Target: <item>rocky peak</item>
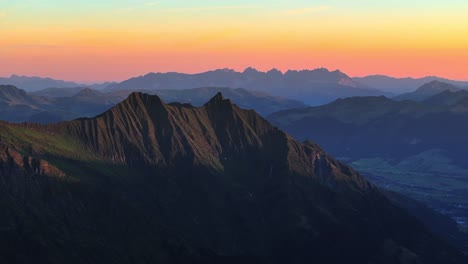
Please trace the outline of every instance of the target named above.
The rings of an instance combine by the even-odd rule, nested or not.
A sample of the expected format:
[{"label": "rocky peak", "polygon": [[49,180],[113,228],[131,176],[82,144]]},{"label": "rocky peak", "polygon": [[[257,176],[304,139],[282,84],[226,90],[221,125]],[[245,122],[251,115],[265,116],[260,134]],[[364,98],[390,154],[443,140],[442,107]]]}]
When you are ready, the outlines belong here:
[{"label": "rocky peak", "polygon": [[205,105],[205,106],[216,105],[227,101],[231,102],[230,101],[229,99],[225,100],[221,92],[217,92]]},{"label": "rocky peak", "polygon": [[162,107],[166,106],[166,104],[159,96],[155,95],[150,95],[145,93],[137,92],[132,92],[128,97],[128,98],[123,101],[122,104],[129,106],[133,108],[141,107],[146,108]]}]

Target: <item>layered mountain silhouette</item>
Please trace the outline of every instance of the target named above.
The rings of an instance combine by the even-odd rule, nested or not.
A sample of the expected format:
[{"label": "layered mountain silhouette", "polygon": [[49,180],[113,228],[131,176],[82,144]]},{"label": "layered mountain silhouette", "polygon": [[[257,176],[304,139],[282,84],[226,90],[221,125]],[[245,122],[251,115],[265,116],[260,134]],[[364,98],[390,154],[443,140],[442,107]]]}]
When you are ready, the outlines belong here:
[{"label": "layered mountain silhouette", "polygon": [[454,164],[462,168],[468,168],[465,158],[468,153],[464,146],[467,141],[465,135],[468,131],[465,120],[468,116],[468,100],[463,91],[453,92],[445,91],[423,102],[407,101],[396,101],[383,97],[361,97],[341,99],[324,106],[287,110],[272,114],[268,118],[271,122],[300,140],[313,139],[334,155],[352,160],[377,157],[389,159],[399,160],[428,151],[436,149],[445,150],[448,157]]},{"label": "layered mountain silhouette", "polygon": [[0,119],[12,122],[23,122],[52,123],[67,120],[75,119],[82,116],[93,116],[106,110],[123,100],[121,96],[105,95],[89,88],[83,88],[75,95],[68,97],[51,97],[39,96],[32,94],[26,92],[13,86],[0,85]]},{"label": "layered mountain silhouette", "polygon": [[437,81],[433,81],[423,85],[413,92],[403,94],[399,95],[394,98],[396,100],[405,100],[422,101],[427,99],[433,96],[445,91],[454,92],[459,91],[461,88],[458,87],[448,83]]},{"label": "layered mountain silhouette", "polygon": [[301,143],[272,125],[252,110],[243,110],[218,93],[201,107],[178,103],[167,104],[158,97],[140,93],[132,93],[127,99],[100,115],[52,125],[0,123],[0,202],[2,216],[0,221],[0,260],[8,262],[39,263],[312,263],[466,263],[466,257],[431,234],[421,223],[393,204],[376,188],[351,168],[339,162],[310,141]]},{"label": "layered mountain silhouette", "polygon": [[7,78],[0,76],[0,84],[6,85],[10,85],[20,87],[28,91],[33,91],[47,88],[58,87],[74,87],[79,86],[77,83],[59,80],[52,79],[50,78],[32,77],[13,75]]},{"label": "layered mountain silhouette", "polygon": [[197,87],[237,87],[252,90],[266,92],[272,95],[285,97],[302,101],[308,104],[316,105],[326,103],[339,98],[354,96],[385,95],[386,93],[361,85],[353,80],[345,74],[339,71],[330,71],[324,68],[312,70],[306,70],[298,71],[290,70],[284,73],[274,69],[267,72],[261,72],[252,68],[248,68],[242,72],[238,72],[228,69],[223,69],[196,74],[170,73],[150,73],[144,76],[132,78],[126,81],[116,84],[110,85],[105,89],[112,90],[125,90],[140,89],[144,90],[167,89],[187,89]]},{"label": "layered mountain silhouette", "polygon": [[[0,85],[10,85],[18,87],[26,91],[31,92],[49,88],[67,88],[82,87],[86,85],[73,82],[53,79],[52,78],[32,77],[26,76],[12,75],[9,77],[0,77]],[[92,84],[86,86],[96,89],[102,89],[113,83],[107,82],[109,83]]]},{"label": "layered mountain silhouette", "polygon": [[237,87],[266,92],[273,95],[302,100],[307,104],[318,105],[330,102],[338,98],[357,96],[376,96],[380,95],[393,96],[397,94],[408,93],[429,82],[434,81],[449,83],[458,87],[468,90],[468,82],[451,80],[434,76],[419,78],[396,78],[383,75],[375,75],[351,78],[340,71],[329,71],[323,68],[299,71],[289,70],[283,73],[275,68],[265,73],[252,68],[247,68],[242,72],[238,72],[228,69],[220,69],[197,74],[187,74],[174,72],[166,73],[150,73],[146,75],[129,79],[120,83],[109,82],[86,85],[74,82],[58,80],[49,78],[33,77],[13,75],[9,77],[0,77],[0,85],[12,85],[30,92],[39,92],[35,95],[43,95],[53,97],[71,96],[70,91],[63,88],[71,88],[75,90],[81,87],[88,87],[99,90],[129,90],[133,91],[163,89],[190,89],[200,87]]},{"label": "layered mountain silhouette", "polygon": [[466,110],[467,102],[464,91],[452,92],[446,90],[421,102],[411,101],[397,101],[384,97],[360,97],[341,99],[327,105],[281,111],[270,115],[268,119],[300,140],[313,138],[322,146],[336,156],[347,157],[352,159],[368,157],[383,157],[400,158],[420,153],[432,149],[444,149],[449,150],[450,156],[461,166],[467,166],[464,158],[467,153],[463,146],[466,141],[465,135],[468,131],[468,127],[464,125],[468,114]]},{"label": "layered mountain silhouette", "polygon": [[40,97],[28,95],[25,91],[17,88],[13,86],[5,85],[0,85],[0,119],[13,122],[20,121],[25,121],[31,116],[42,112],[42,109],[47,106],[49,102],[45,99]]},{"label": "layered mountain silhouette", "polygon": [[[105,92],[85,87],[75,88],[50,88],[31,93],[26,92],[13,86],[0,86],[0,119],[7,121],[14,122],[54,123],[56,122],[75,119],[81,117],[90,117],[101,113],[109,109],[126,98],[132,91],[123,90],[110,92]],[[263,115],[267,115],[277,111],[292,108],[300,108],[306,106],[302,102],[284,98],[271,96],[265,93],[250,91],[243,89],[237,89],[210,87],[200,88],[181,90],[164,90],[144,91],[150,94],[156,94],[160,96],[165,100],[169,102],[177,102],[190,103],[197,106],[201,106],[219,91],[223,91],[223,93],[244,108],[249,108],[254,109]]]},{"label": "layered mountain silhouette", "polygon": [[383,75],[370,75],[372,76],[361,77],[357,77],[353,78],[354,81],[370,87],[373,87],[382,91],[389,92],[395,94],[409,93],[422,86],[423,85],[433,81],[437,81],[447,83],[454,85],[458,87],[468,87],[468,81],[459,81],[451,80],[434,76],[430,76],[421,78],[396,78]]}]

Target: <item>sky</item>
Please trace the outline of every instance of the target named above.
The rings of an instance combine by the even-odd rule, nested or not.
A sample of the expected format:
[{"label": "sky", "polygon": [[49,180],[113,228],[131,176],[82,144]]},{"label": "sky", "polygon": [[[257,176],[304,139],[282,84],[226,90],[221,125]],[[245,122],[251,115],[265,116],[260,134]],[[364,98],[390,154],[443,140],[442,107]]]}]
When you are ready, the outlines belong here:
[{"label": "sky", "polygon": [[240,71],[249,66],[262,70],[312,69],[322,67],[341,70],[351,76],[382,74],[398,77],[418,77],[433,75],[468,81],[468,0],[393,0],[389,1],[361,0],[346,1],[332,0],[240,0],[236,1],[128,0],[0,0],[0,76],[8,76],[12,74],[49,77],[83,82],[118,81],[152,72],[167,72],[174,71],[192,73],[221,68],[230,68]]}]

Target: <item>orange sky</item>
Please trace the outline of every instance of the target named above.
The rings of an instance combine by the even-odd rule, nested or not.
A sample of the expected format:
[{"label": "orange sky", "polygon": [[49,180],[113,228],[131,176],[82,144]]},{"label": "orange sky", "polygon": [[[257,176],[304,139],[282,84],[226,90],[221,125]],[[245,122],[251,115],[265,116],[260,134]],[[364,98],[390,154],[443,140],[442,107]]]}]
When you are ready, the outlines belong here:
[{"label": "orange sky", "polygon": [[237,4],[226,1],[209,1],[201,6],[192,1],[152,2],[114,0],[114,4],[94,6],[91,1],[71,7],[63,1],[52,0],[58,2],[56,6],[41,4],[37,1],[17,0],[25,6],[16,5],[0,0],[0,76],[8,76],[12,74],[44,76],[77,81],[92,81],[123,80],[133,76],[160,71],[198,72],[224,67],[242,70],[249,66],[262,70],[277,68],[281,70],[325,67],[332,70],[339,69],[352,76],[360,76],[372,74],[385,74],[398,77],[435,75],[455,79],[468,80],[468,4],[461,1],[449,1],[441,7],[434,1],[419,1],[404,7],[404,1],[395,0],[395,4],[388,6],[364,0],[352,4],[341,1],[317,1],[317,5],[311,5],[304,1],[253,1]]}]

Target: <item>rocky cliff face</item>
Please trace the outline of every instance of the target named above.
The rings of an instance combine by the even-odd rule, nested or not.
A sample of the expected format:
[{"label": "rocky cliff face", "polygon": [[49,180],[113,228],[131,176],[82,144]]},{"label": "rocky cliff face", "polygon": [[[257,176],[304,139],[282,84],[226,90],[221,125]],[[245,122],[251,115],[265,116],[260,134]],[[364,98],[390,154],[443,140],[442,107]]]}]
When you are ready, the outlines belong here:
[{"label": "rocky cliff face", "polygon": [[[29,187],[24,202],[5,214],[16,221],[9,235],[22,238],[13,246],[8,244],[9,239],[0,240],[10,250],[4,259],[59,263],[63,262],[138,263],[311,263],[463,263],[467,260],[456,251],[432,236],[420,223],[392,204],[374,187],[353,170],[337,161],[311,142],[300,143],[276,128],[252,111],[242,110],[219,94],[202,107],[179,104],[167,104],[156,97],[134,92],[127,100],[99,116],[45,127],[33,126],[26,129],[31,134],[49,138],[47,142],[30,142],[31,155],[38,160],[47,160],[58,167],[57,171],[38,165],[42,175],[35,188]],[[11,133],[0,133],[15,151],[22,152],[19,128],[25,127],[5,125]],[[2,195],[6,208],[18,198]],[[10,170],[1,177],[17,177],[21,172]],[[50,177],[62,170],[66,177]],[[43,196],[44,190],[54,190],[53,195]],[[14,168],[25,167],[19,159]],[[45,146],[56,143],[53,152]],[[82,147],[81,155],[71,155]]]},{"label": "rocky cliff face", "polygon": [[22,174],[25,175],[36,175],[43,176],[45,175],[59,177],[63,177],[66,175],[54,166],[50,165],[47,161],[42,160],[29,156],[24,156],[12,149],[8,147],[0,145],[0,170],[2,175]]}]

